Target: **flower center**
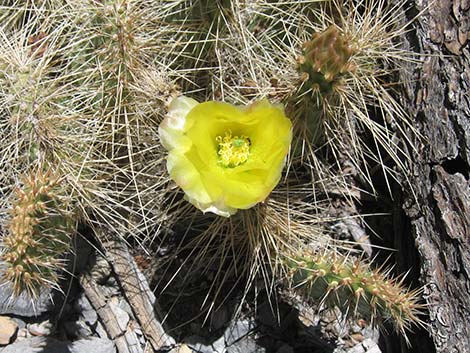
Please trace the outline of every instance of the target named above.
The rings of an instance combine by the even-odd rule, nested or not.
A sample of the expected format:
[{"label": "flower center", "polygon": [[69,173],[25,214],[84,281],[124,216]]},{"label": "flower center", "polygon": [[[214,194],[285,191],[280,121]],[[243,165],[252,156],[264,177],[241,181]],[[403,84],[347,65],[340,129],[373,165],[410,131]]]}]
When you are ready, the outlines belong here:
[{"label": "flower center", "polygon": [[224,137],[220,136],[215,137],[218,144],[218,151],[219,161],[222,166],[231,168],[236,167],[244,163],[248,158],[250,151],[250,145],[251,143],[248,137],[243,135],[239,136],[232,136],[232,131],[227,131],[229,132],[225,132]]}]

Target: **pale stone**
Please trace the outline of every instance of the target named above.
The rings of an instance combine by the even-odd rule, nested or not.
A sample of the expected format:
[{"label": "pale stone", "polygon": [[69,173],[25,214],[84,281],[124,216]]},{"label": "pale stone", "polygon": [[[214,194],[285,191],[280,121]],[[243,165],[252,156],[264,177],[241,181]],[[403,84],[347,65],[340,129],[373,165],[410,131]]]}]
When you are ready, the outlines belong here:
[{"label": "pale stone", "polygon": [[18,341],[4,348],[1,352],[4,353],[78,353],[116,353],[116,349],[112,341],[108,339],[101,339],[93,337],[88,339],[81,339],[73,342],[67,341],[61,341],[47,337],[34,337]]},{"label": "pale stone", "polygon": [[0,345],[8,345],[16,334],[18,329],[18,327],[17,323],[12,320],[8,317],[0,316]]},{"label": "pale stone", "polygon": [[182,344],[178,346],[173,348],[169,353],[194,353],[194,351],[185,344]]},{"label": "pale stone", "polygon": [[[26,292],[18,296],[13,295],[13,288],[11,287],[11,283],[3,283],[0,292],[0,315],[7,315],[12,314],[24,317],[32,317],[41,315],[53,309],[55,305],[52,301],[52,288],[42,288],[39,297],[33,301],[28,296]],[[1,262],[0,265],[0,277],[2,277],[5,267]],[[60,300],[56,300],[55,304],[59,305],[60,307]]]},{"label": "pale stone", "polygon": [[30,324],[27,326],[30,333],[34,336],[48,336],[51,334],[52,324],[47,320],[45,321],[40,323],[36,323]]}]

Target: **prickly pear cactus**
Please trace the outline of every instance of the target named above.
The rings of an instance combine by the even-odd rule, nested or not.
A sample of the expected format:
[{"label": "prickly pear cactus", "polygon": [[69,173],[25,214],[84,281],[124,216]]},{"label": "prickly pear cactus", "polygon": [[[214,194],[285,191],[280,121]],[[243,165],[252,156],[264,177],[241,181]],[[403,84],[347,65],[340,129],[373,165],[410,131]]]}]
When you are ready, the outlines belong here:
[{"label": "prickly pear cactus", "polygon": [[[176,270],[187,278],[216,269],[211,292],[220,295],[223,284],[234,276],[246,295],[260,277],[271,294],[281,278],[309,299],[374,322],[391,321],[402,334],[413,324],[420,324],[417,291],[407,291],[398,280],[389,279],[386,271],[371,269],[365,260],[352,261],[335,250],[352,246],[330,239],[331,211],[338,197],[353,205],[359,190],[375,194],[372,174],[379,168],[386,179],[406,172],[407,153],[394,141],[410,124],[388,85],[397,62],[415,58],[395,44],[406,28],[392,17],[400,7],[387,7],[383,0],[277,1],[142,0],[13,1],[11,5],[1,5],[0,22],[0,137],[6,142],[1,148],[0,180],[10,211],[2,238],[3,260],[8,266],[3,279],[12,283],[15,295],[25,292],[34,297],[43,285],[57,285],[76,223],[85,222],[96,230],[104,226],[118,239],[133,240],[151,253],[157,247],[166,248],[171,237],[181,236],[170,260],[187,255],[182,266],[189,264],[191,271]],[[307,243],[325,252],[297,254]],[[173,98],[183,93],[187,95],[176,109]],[[199,123],[205,133],[187,133]],[[266,128],[275,120],[280,126]],[[17,182],[25,174],[25,182]]]}]

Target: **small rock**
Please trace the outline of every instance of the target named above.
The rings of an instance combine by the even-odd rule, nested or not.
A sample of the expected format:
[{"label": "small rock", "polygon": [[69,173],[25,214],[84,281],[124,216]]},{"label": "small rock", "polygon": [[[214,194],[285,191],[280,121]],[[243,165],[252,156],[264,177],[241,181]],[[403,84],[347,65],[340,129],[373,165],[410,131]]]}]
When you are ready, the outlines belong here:
[{"label": "small rock", "polygon": [[[13,291],[11,287],[8,283],[3,283],[0,292],[0,315],[5,315],[12,314],[25,317],[29,317],[38,316],[52,310],[54,305],[61,305],[61,301],[57,300],[53,303],[52,289],[48,288],[43,289],[37,299],[33,301],[24,293],[16,297],[13,295]],[[5,266],[0,263],[0,277],[2,277]]]},{"label": "small rock", "polygon": [[356,345],[352,348],[348,350],[348,353],[382,353],[376,342],[375,342],[371,339],[366,339],[361,343],[363,344],[358,344]]},{"label": "small rock", "polygon": [[371,339],[365,339],[362,343],[362,345],[367,353],[381,353],[381,351],[376,342],[375,342]]},{"label": "small rock", "polygon": [[183,344],[182,344],[175,353],[192,353],[192,351],[187,345]]},{"label": "small rock", "polygon": [[224,334],[224,335],[226,346],[230,346],[231,345],[236,341],[245,336],[249,334],[248,333],[254,329],[254,324],[252,321],[246,320],[240,320],[236,322],[235,323],[235,324],[227,328],[227,329]]},{"label": "small rock", "polygon": [[212,343],[212,348],[213,346],[214,353],[221,353],[225,352],[226,344],[224,336],[221,336],[221,337]]},{"label": "small rock", "polygon": [[30,352],[53,353],[87,353],[91,352],[96,353],[116,353],[116,350],[112,341],[108,339],[90,338],[92,339],[82,339],[74,342],[66,341],[61,341],[48,337],[32,337],[32,338],[21,340],[7,346],[1,353],[21,353]]},{"label": "small rock", "polygon": [[135,327],[134,330],[135,333],[139,339],[141,346],[145,346],[146,344],[146,340],[141,329],[139,327]]},{"label": "small rock", "polygon": [[18,330],[17,337],[17,341],[20,340],[27,339],[25,338],[30,337],[30,335],[27,329],[28,328],[22,328]]},{"label": "small rock", "polygon": [[26,325],[25,321],[21,320],[20,318],[12,317],[11,320],[15,322],[18,326],[19,329],[25,328],[26,326]]},{"label": "small rock", "polygon": [[376,345],[370,349],[367,350],[366,353],[382,353],[382,352],[378,346]]},{"label": "small rock", "polygon": [[[364,353],[366,352],[364,348],[361,344],[359,344],[355,346],[350,349],[347,350],[348,353]],[[336,353],[336,350],[335,351]]]},{"label": "small rock", "polygon": [[143,336],[143,332],[142,331],[139,327],[136,327],[135,326],[134,331],[138,336]]},{"label": "small rock", "polygon": [[194,351],[189,348],[186,344],[182,344],[172,349],[167,353],[193,353]]},{"label": "small rock", "polygon": [[118,304],[119,307],[126,312],[131,316],[133,315],[133,312],[131,307],[127,300],[123,299],[125,298],[120,297]]},{"label": "small rock", "polygon": [[12,341],[18,330],[18,326],[16,322],[15,322],[9,318],[8,317],[0,316],[0,345],[7,345]]},{"label": "small rock", "polygon": [[375,327],[369,326],[364,329],[363,329],[361,333],[362,333],[365,339],[367,338],[372,340],[374,342],[378,342],[380,338],[380,331],[378,327]]},{"label": "small rock", "polygon": [[[66,351],[49,347],[48,342],[45,337],[33,337],[33,338],[18,340],[4,348],[1,353],[18,353],[31,352],[52,353],[50,352],[59,353],[66,353]],[[54,349],[54,351],[51,350]]]},{"label": "small rock", "polygon": [[144,353],[144,351],[140,343],[139,338],[135,332],[131,329],[130,328],[124,333],[126,343],[129,349],[129,352],[134,353]]},{"label": "small rock", "polygon": [[51,333],[52,328],[52,324],[47,319],[45,322],[39,323],[28,324],[27,327],[29,332],[34,336],[49,336]]},{"label": "small rock", "polygon": [[79,313],[82,317],[85,322],[92,327],[95,325],[98,319],[98,316],[96,312],[93,308],[87,297],[86,297],[84,293],[82,293],[80,297],[78,299],[74,307]]},{"label": "small rock", "polygon": [[130,320],[130,317],[128,313],[119,306],[119,302],[117,297],[113,297],[109,302],[109,306],[110,308],[113,312],[117,320],[120,329],[124,332],[126,331]]},{"label": "small rock", "polygon": [[99,337],[104,339],[108,338],[108,335],[105,329],[102,324],[98,321],[96,326],[95,331],[98,335]]}]

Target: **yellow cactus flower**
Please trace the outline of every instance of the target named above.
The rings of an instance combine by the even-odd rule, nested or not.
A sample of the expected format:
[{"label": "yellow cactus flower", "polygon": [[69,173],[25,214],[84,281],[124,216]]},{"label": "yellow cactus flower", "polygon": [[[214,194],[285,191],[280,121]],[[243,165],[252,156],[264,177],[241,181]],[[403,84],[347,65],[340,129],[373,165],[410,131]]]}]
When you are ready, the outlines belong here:
[{"label": "yellow cactus flower", "polygon": [[247,209],[264,200],[279,182],[292,138],[292,128],[290,120],[285,116],[281,106],[271,104],[265,99],[246,107],[233,106],[227,103],[211,101],[202,103],[181,95],[170,103],[168,115],[160,125],[159,132],[163,146],[169,151],[167,159],[167,168],[171,178],[184,190],[186,199],[203,212],[210,212],[227,217],[236,213],[238,209]]}]

